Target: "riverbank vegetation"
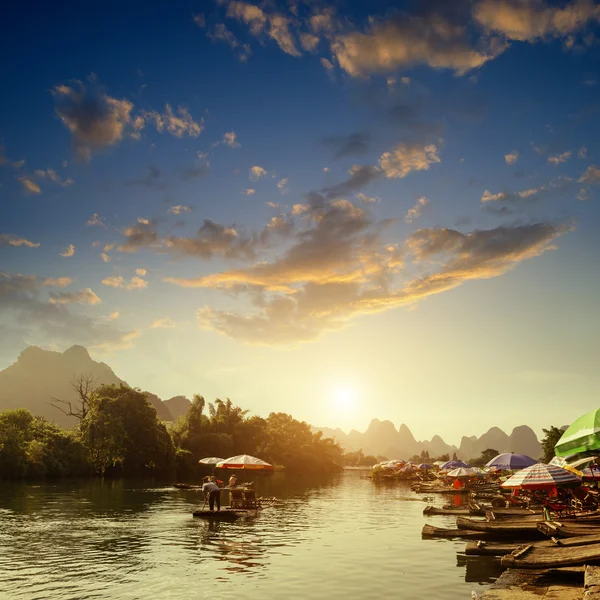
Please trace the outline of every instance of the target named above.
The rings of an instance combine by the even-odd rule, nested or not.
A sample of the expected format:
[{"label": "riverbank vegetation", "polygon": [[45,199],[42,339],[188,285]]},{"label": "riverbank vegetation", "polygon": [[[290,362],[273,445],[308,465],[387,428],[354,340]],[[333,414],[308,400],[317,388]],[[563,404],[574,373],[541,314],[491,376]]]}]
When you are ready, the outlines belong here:
[{"label": "riverbank vegetation", "polygon": [[229,399],[207,404],[202,396],[196,394],[186,414],[168,427],[158,419],[155,410],[141,391],[122,385],[118,387],[103,385],[82,398],[86,410],[72,406],[68,408],[78,420],[77,426],[69,430],[64,430],[25,409],[6,410],[0,413],[0,479],[33,479],[45,477],[78,476],[144,476],[194,478],[200,475],[199,459],[208,456],[227,457],[241,453],[255,455],[275,465],[281,465],[291,472],[330,472],[342,468],[342,449],[330,438],[323,438],[321,433],[313,433],[307,423],[298,421],[286,413],[272,413],[266,418],[248,415],[248,411],[234,405]]}]

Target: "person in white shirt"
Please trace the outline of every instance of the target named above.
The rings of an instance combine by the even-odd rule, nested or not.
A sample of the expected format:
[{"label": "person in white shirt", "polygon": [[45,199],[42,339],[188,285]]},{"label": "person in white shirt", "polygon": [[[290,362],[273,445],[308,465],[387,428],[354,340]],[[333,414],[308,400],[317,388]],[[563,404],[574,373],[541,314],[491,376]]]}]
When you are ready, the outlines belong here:
[{"label": "person in white shirt", "polygon": [[237,476],[233,475],[229,478],[228,487],[236,487],[237,483]]},{"label": "person in white shirt", "polygon": [[210,478],[206,478],[205,482],[202,487],[202,491],[205,497],[205,502],[208,498],[209,506],[209,510],[214,512],[214,508],[215,502],[217,507],[217,511],[220,511],[220,489]]}]

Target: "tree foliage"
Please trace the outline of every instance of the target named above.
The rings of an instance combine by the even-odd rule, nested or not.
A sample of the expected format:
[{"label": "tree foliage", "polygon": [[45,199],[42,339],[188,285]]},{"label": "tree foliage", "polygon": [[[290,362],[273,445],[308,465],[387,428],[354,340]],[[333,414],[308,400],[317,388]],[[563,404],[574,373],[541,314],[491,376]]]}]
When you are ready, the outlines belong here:
[{"label": "tree foliage", "polygon": [[546,463],[549,463],[554,458],[555,454],[554,448],[556,444],[562,436],[564,432],[563,430],[551,425],[549,429],[542,429],[545,437],[541,440],[542,450],[542,455],[541,460]]},{"label": "tree foliage", "polygon": [[487,448],[482,452],[480,457],[469,460],[469,464],[473,466],[478,466],[480,467],[486,465],[489,461],[498,456],[499,452],[495,449],[491,448]]}]

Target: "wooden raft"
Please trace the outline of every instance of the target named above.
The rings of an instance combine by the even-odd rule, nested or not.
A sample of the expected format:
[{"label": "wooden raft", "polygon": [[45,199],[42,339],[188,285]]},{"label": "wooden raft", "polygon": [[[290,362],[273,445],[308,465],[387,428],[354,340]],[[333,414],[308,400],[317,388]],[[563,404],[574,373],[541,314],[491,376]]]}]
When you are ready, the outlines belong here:
[{"label": "wooden raft", "polygon": [[[465,551],[465,555],[474,555],[503,556],[517,550],[522,544],[515,542],[488,542],[482,541],[478,542],[468,542]],[[570,547],[600,544],[600,535],[590,535],[577,537],[557,539],[559,538],[530,543],[537,548]]]},{"label": "wooden raft", "polygon": [[592,562],[600,561],[600,543],[587,545],[566,547],[562,546],[546,547],[537,547],[531,544],[522,546],[515,550],[510,554],[503,556],[501,560],[502,567],[532,568],[534,569],[541,568],[560,567],[582,565]]},{"label": "wooden raft", "polygon": [[196,517],[208,520],[221,521],[234,521],[242,517],[251,517],[256,516],[259,512],[259,510],[254,510],[232,509],[226,508],[220,511],[198,510],[193,512],[193,516]]},{"label": "wooden raft", "polygon": [[457,517],[457,527],[460,529],[485,532],[499,536],[511,535],[512,536],[519,535],[529,537],[541,537],[542,532],[538,529],[539,521],[537,520],[533,521],[517,519],[503,519],[495,521],[479,521],[463,517]]},{"label": "wooden raft", "polygon": [[422,538],[441,538],[450,539],[454,538],[469,539],[474,539],[489,540],[494,539],[494,536],[489,534],[489,533],[477,531],[471,531],[463,529],[450,528],[439,528],[425,523],[422,530]]},{"label": "wooden raft", "polygon": [[423,511],[423,515],[467,515],[471,514],[469,508],[463,507],[442,508],[433,506],[426,506]]},{"label": "wooden raft", "polygon": [[542,521],[537,524],[539,531],[550,537],[573,537],[600,534],[600,525],[591,523],[589,524],[570,522],[566,523],[561,521]]}]

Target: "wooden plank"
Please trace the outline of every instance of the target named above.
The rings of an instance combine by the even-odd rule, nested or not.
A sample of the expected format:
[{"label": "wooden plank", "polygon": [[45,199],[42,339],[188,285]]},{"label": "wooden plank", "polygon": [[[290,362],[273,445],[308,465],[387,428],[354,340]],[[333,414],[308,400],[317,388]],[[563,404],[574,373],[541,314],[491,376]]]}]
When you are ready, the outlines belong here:
[{"label": "wooden plank", "polygon": [[593,587],[598,587],[600,590],[600,567],[598,566],[586,565],[585,569],[584,582],[584,587],[587,589]]},{"label": "wooden plank", "polygon": [[543,568],[558,567],[578,565],[585,565],[586,563],[600,560],[600,544],[594,544],[590,545],[566,547],[557,546],[553,547],[535,547],[531,545],[524,549],[520,549],[502,557],[501,563],[502,567],[532,568],[536,569]]},{"label": "wooden plank", "polygon": [[530,537],[539,537],[540,532],[538,529],[538,521],[532,521],[516,519],[503,519],[496,521],[479,521],[463,517],[457,517],[456,523],[459,529],[463,529],[486,532],[501,536],[504,535],[524,535]]},{"label": "wooden plank", "polygon": [[[468,542],[465,551],[466,555],[503,556],[510,553],[519,548],[520,544],[517,542],[498,542],[488,541],[481,543],[475,541]],[[530,543],[535,547],[539,547],[546,548],[559,546],[568,548],[569,547],[589,545],[600,543],[600,535],[593,535],[589,536],[582,536],[567,538],[539,541]]]},{"label": "wooden plank", "polygon": [[426,506],[423,511],[424,515],[470,515],[470,509],[465,507],[457,508],[441,508],[433,506]]},{"label": "wooden plank", "polygon": [[471,539],[479,539],[483,540],[494,539],[488,533],[476,531],[470,531],[462,529],[452,529],[440,528],[427,524],[422,528],[422,538],[445,538],[450,539],[454,538]]},{"label": "wooden plank", "polygon": [[558,521],[544,521],[537,524],[539,530],[547,536],[560,537],[572,537],[590,535],[596,535],[600,534],[600,526],[594,524],[574,523]]}]

